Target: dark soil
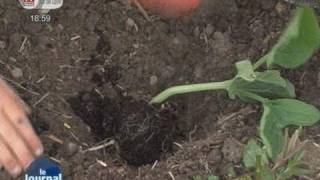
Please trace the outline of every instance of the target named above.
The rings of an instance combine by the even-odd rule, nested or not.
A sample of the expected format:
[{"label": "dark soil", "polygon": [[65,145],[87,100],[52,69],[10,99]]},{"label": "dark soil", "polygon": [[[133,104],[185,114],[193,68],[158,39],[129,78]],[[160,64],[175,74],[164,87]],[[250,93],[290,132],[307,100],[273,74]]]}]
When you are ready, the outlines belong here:
[{"label": "dark soil", "polygon": [[[22,97],[33,109],[32,121],[45,146],[45,155],[60,163],[66,179],[100,179],[115,180],[130,179],[149,180],[168,179],[185,180],[200,176],[204,179],[213,173],[226,180],[232,166],[238,175],[245,174],[241,161],[243,148],[249,139],[257,136],[257,124],[260,114],[259,106],[243,104],[238,101],[230,101],[224,92],[212,92],[188,94],[174,97],[162,107],[152,107],[148,105],[150,98],[171,85],[227,80],[234,75],[234,62],[245,59],[256,60],[271,48],[291,16],[295,7],[282,1],[268,0],[205,0],[202,5],[194,14],[180,19],[170,20],[152,16],[153,22],[147,21],[136,8],[127,6],[117,1],[85,0],[67,0],[61,9],[48,12],[52,18],[52,23],[32,23],[29,16],[39,12],[23,10],[16,1],[2,0],[0,4],[0,72],[19,92]],[[320,107],[319,53],[299,70],[283,72],[296,85],[298,98]],[[320,143],[319,133],[320,127],[317,125],[306,130],[305,137],[316,143]],[[116,144],[94,151],[87,150],[103,144],[114,139]],[[4,173],[0,173],[0,179],[11,179]]]},{"label": "dark soil", "polygon": [[129,165],[139,166],[152,163],[160,159],[161,155],[172,151],[173,137],[176,134],[175,129],[175,123],[176,117],[167,109],[163,108],[160,112],[143,100],[139,101],[129,97],[123,97],[117,101],[112,101],[106,97],[101,97],[97,92],[93,91],[94,92],[82,92],[76,97],[70,98],[68,102],[69,102],[76,115],[83,119],[85,123],[89,125],[97,140],[101,141],[107,138],[113,137],[119,145],[119,154]]}]

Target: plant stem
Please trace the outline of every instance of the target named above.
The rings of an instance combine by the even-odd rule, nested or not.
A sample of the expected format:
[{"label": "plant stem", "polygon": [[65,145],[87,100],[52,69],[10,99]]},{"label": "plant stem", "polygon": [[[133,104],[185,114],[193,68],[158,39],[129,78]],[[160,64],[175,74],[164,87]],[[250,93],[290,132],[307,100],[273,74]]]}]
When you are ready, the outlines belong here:
[{"label": "plant stem", "polygon": [[253,69],[256,70],[257,69],[267,61],[267,55],[266,55],[262,57],[253,65]]},{"label": "plant stem", "polygon": [[229,86],[232,82],[232,80],[226,80],[228,81],[218,82],[205,83],[197,84],[184,85],[176,86],[172,87],[165,90],[153,98],[150,102],[152,104],[156,104],[161,103],[168,99],[170,97],[175,95],[188,93],[195,92],[203,91],[216,90],[223,89],[227,90]]},{"label": "plant stem", "polygon": [[263,104],[264,103],[268,101],[268,99],[258,95],[250,92],[248,91],[249,92],[244,91],[240,91],[242,95],[246,95],[245,96],[253,99]]}]

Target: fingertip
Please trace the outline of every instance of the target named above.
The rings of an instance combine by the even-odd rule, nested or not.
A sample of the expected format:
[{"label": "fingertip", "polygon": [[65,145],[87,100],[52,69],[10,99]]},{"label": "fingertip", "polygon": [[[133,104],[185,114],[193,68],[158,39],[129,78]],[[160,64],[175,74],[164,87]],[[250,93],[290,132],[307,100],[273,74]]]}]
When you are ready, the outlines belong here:
[{"label": "fingertip", "polygon": [[36,157],[38,157],[42,155],[43,155],[44,151],[44,148],[42,143],[39,137],[37,136],[36,135],[34,131],[32,132],[30,132],[32,133],[27,136],[29,137],[26,137],[27,141],[28,142],[31,149],[32,149],[33,153]]},{"label": "fingertip", "polygon": [[16,166],[11,170],[9,170],[9,173],[15,178],[19,176],[22,172],[22,168],[20,166]]},{"label": "fingertip", "polygon": [[41,144],[37,147],[39,148],[36,148],[35,155],[38,157],[42,155],[43,155],[44,151],[43,145],[40,143]]},{"label": "fingertip", "polygon": [[33,159],[28,162],[24,167],[25,172],[31,165],[35,159],[34,157]]},{"label": "fingertip", "polygon": [[34,153],[34,156],[38,157],[42,155],[43,155],[44,151],[44,148],[41,141],[34,133],[35,132],[30,132],[30,134],[25,134],[25,135],[24,139],[25,137],[27,144],[28,142],[28,146],[31,148],[33,155]]},{"label": "fingertip", "polygon": [[44,149],[41,141],[39,137],[38,137],[31,124],[30,121],[26,115],[22,114],[16,114],[8,112],[4,112],[4,115],[7,116],[14,125],[14,126],[24,141],[25,143],[31,151],[34,156],[41,156],[43,153]]}]

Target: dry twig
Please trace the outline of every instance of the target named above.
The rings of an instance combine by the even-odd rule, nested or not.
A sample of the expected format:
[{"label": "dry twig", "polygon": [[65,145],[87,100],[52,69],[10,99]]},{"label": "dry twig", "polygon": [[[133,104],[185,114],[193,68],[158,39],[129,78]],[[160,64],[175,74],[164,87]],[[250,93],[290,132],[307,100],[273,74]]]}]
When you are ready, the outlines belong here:
[{"label": "dry twig", "polygon": [[96,151],[107,147],[111,146],[115,144],[115,140],[111,140],[103,144],[89,148],[90,149],[83,150],[84,153],[89,152]]},{"label": "dry twig", "polygon": [[147,12],[137,0],[133,0],[133,2],[137,7],[138,9],[144,17],[146,19],[151,22],[152,21],[150,17]]}]

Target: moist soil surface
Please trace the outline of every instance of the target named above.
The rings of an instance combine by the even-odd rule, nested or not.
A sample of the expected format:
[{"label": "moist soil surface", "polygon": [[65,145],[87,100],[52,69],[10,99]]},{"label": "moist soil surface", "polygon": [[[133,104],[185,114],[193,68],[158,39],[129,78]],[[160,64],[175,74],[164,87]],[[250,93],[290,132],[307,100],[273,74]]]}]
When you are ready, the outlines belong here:
[{"label": "moist soil surface", "polygon": [[[51,23],[32,23],[30,16],[40,13],[35,10],[24,10],[18,6],[17,1],[1,0],[0,5],[0,74],[18,91],[21,96],[33,109],[31,120],[45,147],[45,155],[61,165],[65,179],[75,179],[79,180],[94,179],[118,180],[127,179],[152,180],[165,179],[185,180],[199,178],[204,180],[211,175],[217,175],[226,180],[232,167],[237,175],[246,174],[241,160],[244,147],[249,139],[257,137],[257,123],[261,114],[259,106],[229,100],[225,92],[210,92],[181,95],[172,98],[166,103],[160,106],[149,106],[150,98],[171,85],[227,80],[236,73],[233,64],[237,61],[247,59],[256,60],[269,50],[275,43],[294,11],[295,6],[281,1],[265,0],[205,0],[200,8],[190,16],[177,19],[163,19],[151,14],[151,22],[147,20],[137,9],[118,1],[98,0],[73,0],[65,1],[62,9],[50,11]],[[295,71],[283,72],[296,86],[298,98],[303,100],[320,108],[320,73],[320,54],[315,54],[307,64]],[[304,138],[320,144],[320,125],[305,129]],[[319,168],[319,162],[313,162],[319,154],[319,148],[311,148],[308,163]],[[0,179],[6,180],[11,178],[1,171]]]}]

